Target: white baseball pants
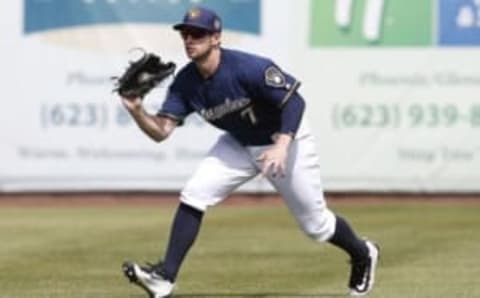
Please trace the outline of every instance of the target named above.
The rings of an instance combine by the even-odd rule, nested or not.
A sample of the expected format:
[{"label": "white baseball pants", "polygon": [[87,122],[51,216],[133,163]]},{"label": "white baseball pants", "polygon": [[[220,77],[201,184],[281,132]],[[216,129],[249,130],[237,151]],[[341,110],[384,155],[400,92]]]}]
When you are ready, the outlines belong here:
[{"label": "white baseball pants", "polygon": [[[314,137],[308,131],[297,135],[296,139],[290,144],[285,177],[266,177],[280,194],[301,228],[308,236],[317,241],[325,241],[331,238],[334,233],[336,221],[334,214],[327,208],[323,193],[321,182],[318,154],[315,147]],[[229,135],[225,134],[221,136],[197,169],[182,191],[180,198],[182,202],[199,210],[206,211],[208,207],[216,205],[222,201],[241,185],[261,173],[261,164],[255,159],[270,146],[258,146],[244,147]]]}]

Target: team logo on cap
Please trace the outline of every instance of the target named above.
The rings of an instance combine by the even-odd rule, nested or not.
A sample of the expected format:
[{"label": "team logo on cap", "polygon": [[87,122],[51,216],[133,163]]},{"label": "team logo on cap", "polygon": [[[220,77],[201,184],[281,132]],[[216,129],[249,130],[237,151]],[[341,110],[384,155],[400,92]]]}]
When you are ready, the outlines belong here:
[{"label": "team logo on cap", "polygon": [[198,8],[195,8],[191,9],[188,13],[189,20],[190,19],[195,19],[199,17],[200,17],[201,13],[201,12]]}]

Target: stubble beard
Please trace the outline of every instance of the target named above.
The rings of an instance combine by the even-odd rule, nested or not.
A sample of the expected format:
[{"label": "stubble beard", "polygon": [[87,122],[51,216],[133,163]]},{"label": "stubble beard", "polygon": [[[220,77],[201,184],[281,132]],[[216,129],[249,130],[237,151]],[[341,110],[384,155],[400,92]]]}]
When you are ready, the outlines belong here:
[{"label": "stubble beard", "polygon": [[193,62],[198,63],[202,63],[208,60],[208,59],[212,53],[214,48],[215,47],[211,46],[209,48],[204,51],[206,52],[200,53],[197,57],[193,57],[191,58]]}]

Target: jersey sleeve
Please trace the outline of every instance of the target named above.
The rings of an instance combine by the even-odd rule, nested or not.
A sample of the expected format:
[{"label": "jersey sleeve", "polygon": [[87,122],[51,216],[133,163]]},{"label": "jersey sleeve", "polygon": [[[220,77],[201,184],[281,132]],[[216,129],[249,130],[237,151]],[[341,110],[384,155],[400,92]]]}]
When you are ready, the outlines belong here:
[{"label": "jersey sleeve", "polygon": [[257,59],[252,63],[242,68],[244,69],[243,76],[243,80],[247,86],[247,88],[253,92],[257,99],[265,100],[271,104],[280,108],[284,106],[287,101],[292,97],[300,86],[300,82],[292,76],[281,69],[273,62],[267,59]]},{"label": "jersey sleeve", "polygon": [[179,87],[179,83],[175,81],[169,88],[166,98],[157,114],[157,115],[167,117],[176,121],[177,121],[179,126],[183,125],[184,120],[193,110],[184,97],[184,96]]}]

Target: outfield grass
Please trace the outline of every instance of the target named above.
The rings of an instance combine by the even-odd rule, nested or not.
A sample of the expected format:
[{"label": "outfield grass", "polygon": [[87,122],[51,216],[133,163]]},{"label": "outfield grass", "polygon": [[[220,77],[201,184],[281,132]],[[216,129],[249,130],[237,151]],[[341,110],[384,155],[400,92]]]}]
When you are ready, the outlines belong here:
[{"label": "outfield grass", "polygon": [[[158,207],[80,208],[22,208],[0,207],[0,297],[13,298],[52,297],[65,298],[108,297],[137,298],[147,297],[140,290],[128,284],[121,273],[120,266],[124,260],[153,261],[162,255],[167,238],[174,207]],[[180,275],[176,297],[347,297],[345,287],[349,269],[346,255],[329,245],[318,245],[301,234],[293,220],[283,206],[226,206],[213,209],[207,214],[201,234]],[[377,285],[370,297],[433,297],[480,297],[480,205],[440,205],[408,202],[408,204],[390,203],[382,205],[332,205],[334,210],[348,218],[358,231],[378,241],[382,247],[382,257],[378,273]]]}]

